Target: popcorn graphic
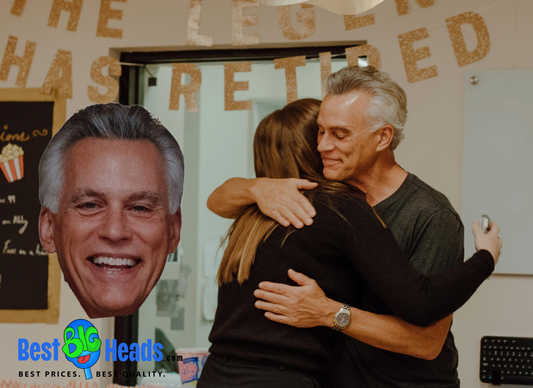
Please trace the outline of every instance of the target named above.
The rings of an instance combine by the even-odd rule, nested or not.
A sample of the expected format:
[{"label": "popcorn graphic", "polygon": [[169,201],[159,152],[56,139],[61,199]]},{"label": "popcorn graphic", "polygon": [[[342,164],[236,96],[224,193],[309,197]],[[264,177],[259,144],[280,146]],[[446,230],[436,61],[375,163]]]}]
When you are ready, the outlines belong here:
[{"label": "popcorn graphic", "polygon": [[24,167],[23,158],[24,152],[22,148],[14,144],[8,143],[5,147],[4,146],[0,155],[0,168],[3,172],[8,182],[13,182],[22,179],[24,175]]}]

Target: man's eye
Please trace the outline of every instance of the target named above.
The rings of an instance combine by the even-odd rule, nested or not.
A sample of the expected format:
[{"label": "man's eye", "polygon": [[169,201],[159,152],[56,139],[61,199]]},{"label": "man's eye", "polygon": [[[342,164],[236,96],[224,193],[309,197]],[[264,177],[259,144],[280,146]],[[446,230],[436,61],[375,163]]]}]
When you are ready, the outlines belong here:
[{"label": "man's eye", "polygon": [[149,212],[150,210],[150,209],[144,206],[140,205],[136,205],[131,208],[136,212],[141,213]]},{"label": "man's eye", "polygon": [[340,134],[336,132],[335,131],[334,136],[339,139],[344,139],[346,136],[344,134]]},{"label": "man's eye", "polygon": [[86,210],[91,210],[96,209],[97,205],[95,203],[91,202],[87,202],[79,205],[78,208]]}]

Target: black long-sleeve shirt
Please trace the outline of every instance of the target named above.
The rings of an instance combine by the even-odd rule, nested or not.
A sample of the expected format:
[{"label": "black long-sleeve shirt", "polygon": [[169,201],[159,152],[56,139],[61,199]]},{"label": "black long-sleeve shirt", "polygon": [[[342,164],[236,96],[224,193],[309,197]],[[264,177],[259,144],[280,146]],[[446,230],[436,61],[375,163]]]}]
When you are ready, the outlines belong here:
[{"label": "black long-sleeve shirt", "polygon": [[416,271],[400,251],[390,232],[381,225],[368,204],[355,197],[337,196],[331,199],[334,209],[327,205],[324,197],[318,194],[314,204],[317,214],[312,225],[292,232],[282,245],[283,240],[287,234],[287,228],[278,226],[267,240],[259,246],[249,279],[240,286],[236,281],[220,287],[218,305],[214,325],[209,338],[212,343],[210,353],[258,362],[270,362],[313,372],[319,372],[325,368],[325,362],[329,356],[328,336],[334,333],[331,329],[322,327],[302,329],[273,322],[264,317],[264,311],[255,308],[253,292],[262,280],[295,285],[286,272],[291,268],[316,280],[318,284],[330,298],[354,306],[359,306],[362,287],[368,286],[401,318],[416,325],[425,326],[449,315],[467,301],[477,288],[493,272],[494,264],[491,254],[481,250],[468,261],[442,273],[426,276]]}]

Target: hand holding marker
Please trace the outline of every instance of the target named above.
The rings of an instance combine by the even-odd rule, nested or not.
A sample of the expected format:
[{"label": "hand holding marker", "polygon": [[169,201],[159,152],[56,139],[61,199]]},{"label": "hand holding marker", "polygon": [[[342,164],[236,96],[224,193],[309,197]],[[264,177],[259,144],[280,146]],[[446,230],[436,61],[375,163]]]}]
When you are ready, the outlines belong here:
[{"label": "hand holding marker", "polygon": [[500,250],[502,246],[501,238],[498,236],[499,232],[499,228],[496,222],[491,222],[489,217],[486,215],[482,215],[480,220],[474,220],[472,227],[472,231],[474,235],[476,250],[484,249],[490,252],[493,258],[496,265],[500,254]]}]

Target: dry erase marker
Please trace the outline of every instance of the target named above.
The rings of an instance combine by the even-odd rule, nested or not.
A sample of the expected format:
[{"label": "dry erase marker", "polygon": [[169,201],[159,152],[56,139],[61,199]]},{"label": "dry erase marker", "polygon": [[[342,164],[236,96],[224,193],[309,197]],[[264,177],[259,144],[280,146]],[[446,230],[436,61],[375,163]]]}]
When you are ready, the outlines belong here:
[{"label": "dry erase marker", "polygon": [[490,218],[486,215],[482,215],[481,218],[480,223],[480,227],[482,232],[486,233],[490,230],[489,226],[490,222]]}]

